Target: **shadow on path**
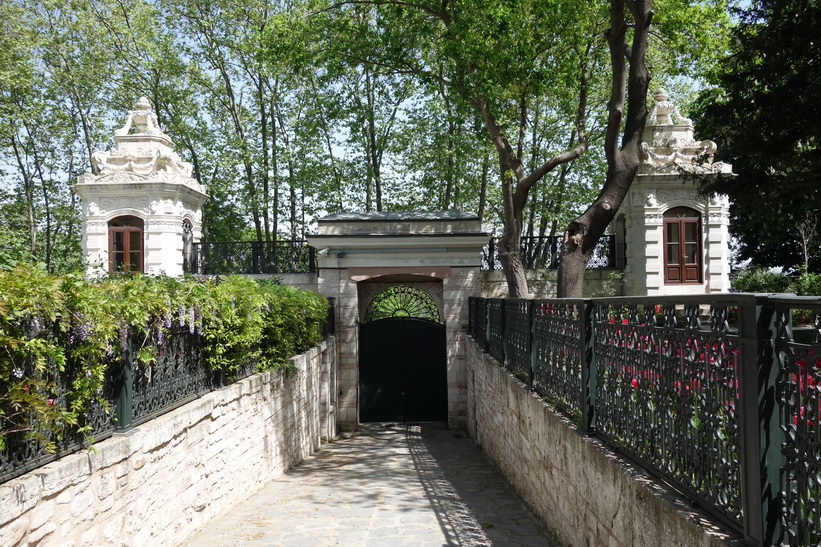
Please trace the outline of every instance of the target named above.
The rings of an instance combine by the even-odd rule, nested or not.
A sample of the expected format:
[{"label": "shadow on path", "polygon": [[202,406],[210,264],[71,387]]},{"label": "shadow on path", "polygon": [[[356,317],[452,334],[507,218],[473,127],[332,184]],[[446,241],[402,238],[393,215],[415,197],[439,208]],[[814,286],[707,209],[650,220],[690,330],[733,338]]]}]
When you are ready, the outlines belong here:
[{"label": "shadow on path", "polygon": [[554,544],[511,491],[472,441],[461,432],[449,431],[444,424],[398,425],[367,424],[354,438],[339,440],[324,446],[318,453],[263,487],[245,502],[214,519],[185,544],[191,547],[246,545],[298,546],[350,545],[355,546],[550,546]]}]

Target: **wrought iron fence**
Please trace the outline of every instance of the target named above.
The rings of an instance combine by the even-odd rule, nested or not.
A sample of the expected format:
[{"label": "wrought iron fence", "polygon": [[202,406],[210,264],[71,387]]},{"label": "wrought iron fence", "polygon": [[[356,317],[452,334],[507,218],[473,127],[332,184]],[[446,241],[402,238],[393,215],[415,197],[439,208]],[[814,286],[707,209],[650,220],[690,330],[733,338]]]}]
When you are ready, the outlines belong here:
[{"label": "wrought iron fence", "polygon": [[[208,275],[252,274],[313,273],[317,271],[315,249],[302,240],[293,240],[268,242],[246,241],[222,242],[199,242],[192,245],[192,255],[189,273]],[[521,239],[522,255],[526,269],[558,269],[562,236],[526,236]],[[615,235],[605,235],[599,241],[587,265],[588,269],[616,268]],[[502,266],[497,250],[498,238],[491,238],[481,251],[481,270],[501,270]]]},{"label": "wrought iron fence", "polygon": [[195,243],[192,248],[191,273],[209,275],[252,274],[312,273],[316,271],[315,250],[305,241],[278,240],[270,242],[244,241],[228,242],[203,242]]},{"label": "wrought iron fence", "polygon": [[532,331],[530,327],[532,319],[532,307],[528,300],[520,299],[502,299],[504,310],[504,320],[509,329],[503,338],[504,346],[503,353],[506,357],[506,363],[512,373],[525,382],[532,383],[532,371],[530,349],[532,341]]},{"label": "wrought iron fence", "polygon": [[[470,332],[477,342],[522,381],[575,418],[583,430],[595,434],[743,534],[747,542],[754,545],[782,544],[809,545],[821,542],[821,298],[734,294],[705,296],[513,301],[504,307],[489,299],[476,299],[471,308]],[[530,382],[522,367],[530,354]],[[529,350],[519,346],[530,335]],[[494,339],[507,341],[500,350]]]},{"label": "wrought iron fence", "polygon": [[[61,457],[89,447],[87,437],[76,432],[75,428],[66,427],[58,436],[41,430],[42,438],[32,438],[24,432],[14,432],[5,436],[5,447],[0,453],[0,484],[44,465]],[[111,436],[114,430],[109,413],[97,402],[91,404],[91,411],[82,416],[79,427],[90,425],[92,429],[89,433],[95,441],[103,440]],[[65,406],[69,404],[63,394],[54,399],[52,404]],[[46,447],[46,442],[53,442],[55,450],[50,452]],[[29,424],[33,430],[37,430],[38,424],[33,422]]]},{"label": "wrought iron fence", "polygon": [[[92,404],[90,412],[83,416],[80,426],[91,425],[91,439],[97,442],[110,436],[116,431],[124,431],[170,411],[205,393],[256,373],[256,362],[249,358],[234,375],[227,377],[220,371],[211,371],[203,360],[200,333],[193,333],[186,327],[176,327],[163,339],[157,339],[156,335],[137,341],[130,334],[126,339],[126,347],[109,363],[103,396],[108,405]],[[56,452],[47,452],[45,442],[30,438],[23,432],[5,435],[5,448],[0,453],[0,484],[68,454],[87,448],[88,439],[67,426],[60,436],[46,435],[45,440],[56,442]],[[69,405],[66,395],[75,375],[81,373],[83,367],[69,362],[58,379],[63,388],[59,393],[52,394],[54,405]],[[151,345],[156,347],[156,361],[149,366],[137,363],[133,358],[133,348],[138,345]],[[326,337],[334,334],[334,304],[331,298],[328,317],[321,330]]]},{"label": "wrought iron fence", "polygon": [[534,332],[533,345],[534,360],[533,367],[533,387],[536,392],[552,401],[569,414],[578,417],[582,415],[582,387],[583,361],[582,344],[585,326],[583,301],[564,301],[559,303],[549,300],[533,300],[533,327]]},{"label": "wrought iron fence", "polygon": [[[521,240],[521,250],[525,269],[533,270],[544,269],[557,269],[559,265],[562,240],[562,236],[523,236]],[[616,267],[615,249],[616,250],[615,236],[611,234],[602,237],[597,244],[587,265],[587,269],[604,269]],[[498,247],[498,238],[493,237],[482,249],[481,270],[502,270],[502,265],[497,251]]]}]

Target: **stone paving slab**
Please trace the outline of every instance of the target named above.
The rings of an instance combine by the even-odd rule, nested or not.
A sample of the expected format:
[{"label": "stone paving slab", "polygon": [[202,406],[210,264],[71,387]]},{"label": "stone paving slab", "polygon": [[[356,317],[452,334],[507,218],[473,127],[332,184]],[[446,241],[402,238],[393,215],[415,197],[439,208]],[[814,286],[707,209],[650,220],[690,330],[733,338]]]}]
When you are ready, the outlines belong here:
[{"label": "stone paving slab", "polygon": [[335,441],[264,487],[246,502],[212,521],[185,544],[189,547],[242,546],[390,546],[423,547],[456,546],[549,546],[555,545],[474,444],[464,433],[449,431],[444,424],[398,425],[367,425],[357,436]]}]

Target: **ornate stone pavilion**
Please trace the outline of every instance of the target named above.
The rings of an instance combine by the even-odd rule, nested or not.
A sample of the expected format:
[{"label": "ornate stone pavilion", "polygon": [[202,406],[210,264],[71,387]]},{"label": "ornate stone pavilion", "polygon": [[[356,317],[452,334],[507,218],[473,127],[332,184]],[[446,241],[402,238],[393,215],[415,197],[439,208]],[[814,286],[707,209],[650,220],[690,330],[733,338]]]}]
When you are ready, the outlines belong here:
[{"label": "ornate stone pavilion", "polygon": [[83,204],[82,243],[90,276],[120,271],[140,271],[152,274],[182,275],[190,255],[192,244],[200,240],[202,228],[202,206],[208,197],[203,186],[192,176],[192,165],[182,161],[169,137],[163,133],[147,98],[141,97],[129,113],[125,125],[114,133],[115,149],[109,152],[97,151],[92,157],[97,172],[81,175],[74,187]]},{"label": "ornate stone pavilion", "polygon": [[630,191],[616,218],[615,229],[618,238],[623,234],[623,247],[625,255],[624,295],[697,294],[729,291],[730,254],[729,225],[729,199],[724,195],[700,196],[696,182],[699,177],[733,176],[731,165],[713,161],[717,143],[708,140],[694,141],[692,121],[680,115],[664,89],[659,89],[654,96],[655,101],[642,143],[642,163]]}]

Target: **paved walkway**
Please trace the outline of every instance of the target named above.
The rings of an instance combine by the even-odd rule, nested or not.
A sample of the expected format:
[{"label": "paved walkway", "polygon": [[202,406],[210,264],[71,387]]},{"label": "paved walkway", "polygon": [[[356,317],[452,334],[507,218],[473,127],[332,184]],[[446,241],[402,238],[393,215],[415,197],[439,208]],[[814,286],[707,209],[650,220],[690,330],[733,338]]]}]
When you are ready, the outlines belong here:
[{"label": "paved walkway", "polygon": [[550,546],[554,544],[468,437],[437,423],[407,426],[368,426],[356,436],[326,445],[315,455],[267,485],[245,503],[215,519],[186,544],[190,547],[265,545],[286,547],[343,545],[352,546]]}]

